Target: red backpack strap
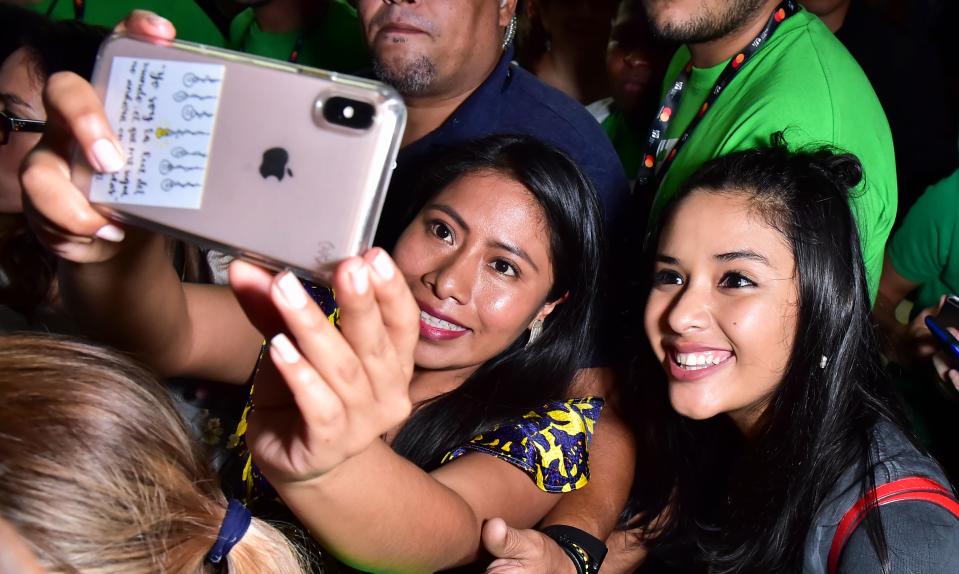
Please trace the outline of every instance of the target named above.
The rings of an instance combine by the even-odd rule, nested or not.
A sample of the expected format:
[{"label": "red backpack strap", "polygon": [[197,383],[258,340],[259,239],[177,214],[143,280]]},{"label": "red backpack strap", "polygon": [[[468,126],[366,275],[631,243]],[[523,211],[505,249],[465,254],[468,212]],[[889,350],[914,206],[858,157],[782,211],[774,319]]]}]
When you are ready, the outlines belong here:
[{"label": "red backpack strap", "polygon": [[877,487],[856,502],[844,515],[840,521],[833,539],[828,557],[828,574],[837,574],[841,553],[852,534],[870,511],[877,507],[900,501],[925,501],[946,509],[959,520],[959,503],[954,499],[951,491],[934,480],[922,477],[907,477]]}]

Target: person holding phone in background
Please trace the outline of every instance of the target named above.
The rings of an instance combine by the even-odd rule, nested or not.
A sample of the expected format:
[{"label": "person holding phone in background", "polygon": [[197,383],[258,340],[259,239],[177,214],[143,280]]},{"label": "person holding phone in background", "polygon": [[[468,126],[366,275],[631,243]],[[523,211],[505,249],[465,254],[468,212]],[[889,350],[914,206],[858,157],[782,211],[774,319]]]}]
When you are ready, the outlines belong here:
[{"label": "person holding phone in background", "polygon": [[[959,311],[947,300],[947,296],[959,294],[959,170],[950,176],[928,188],[906,215],[901,226],[893,235],[886,250],[882,277],[874,313],[883,336],[884,351],[889,360],[903,369],[899,379],[901,391],[910,404],[912,418],[919,434],[954,476],[959,476],[959,457],[954,446],[956,429],[955,418],[959,405],[954,401],[942,401],[943,393],[928,383],[936,378],[955,390],[946,394],[954,399],[959,389],[959,366],[947,353],[943,352],[924,322],[927,317],[932,317],[954,336],[959,335]],[[915,297],[908,323],[903,325],[896,317],[896,310],[909,294],[915,292]],[[937,373],[931,374],[930,363]]]},{"label": "person holding phone in background", "polygon": [[[892,360],[908,365],[927,359],[937,351],[923,322],[925,316],[938,314],[942,308],[945,296],[959,294],[959,170],[950,176],[928,188],[905,217],[903,224],[892,237],[886,251],[882,279],[875,312],[887,344],[885,351]],[[908,294],[915,291],[916,295],[908,325],[903,325],[895,319],[895,310]],[[959,373],[940,372],[944,381],[959,387]],[[959,323],[942,326],[957,328]]]}]

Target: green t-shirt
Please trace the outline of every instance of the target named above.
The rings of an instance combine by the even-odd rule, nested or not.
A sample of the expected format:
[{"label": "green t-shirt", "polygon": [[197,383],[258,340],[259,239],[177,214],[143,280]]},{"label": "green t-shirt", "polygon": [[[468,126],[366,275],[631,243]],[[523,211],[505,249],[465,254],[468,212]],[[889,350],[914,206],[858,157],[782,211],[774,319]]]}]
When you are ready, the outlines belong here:
[{"label": "green t-shirt", "polygon": [[888,252],[894,269],[906,279],[920,285],[915,302],[913,315],[924,309],[937,304],[942,294],[959,294],[959,170],[947,178],[929,187],[908,212],[901,226],[891,239]]},{"label": "green t-shirt", "polygon": [[[225,38],[203,9],[192,0],[85,0],[83,22],[112,28],[136,9],[149,10],[162,16],[173,23],[177,31],[177,38],[222,48],[225,44]],[[34,4],[27,4],[31,9],[45,15],[52,5],[51,18],[55,20],[68,20],[75,19],[74,0],[41,0]]]},{"label": "green t-shirt", "polygon": [[601,125],[612,143],[624,168],[626,175],[630,182],[636,179],[641,162],[646,149],[646,134],[633,129],[627,122],[623,113],[614,109]]},{"label": "green t-shirt", "polygon": [[[791,148],[828,144],[857,155],[864,168],[864,188],[855,193],[850,205],[858,223],[871,298],[875,301],[885,245],[896,215],[897,185],[892,138],[885,114],[867,78],[852,56],[816,16],[804,10],[783,22],[765,46],[754,55],[738,73],[703,119],[674,161],[662,182],[654,202],[653,215],[658,214],[686,178],[706,161],[736,151],[768,146],[771,134],[782,130]],[[710,68],[694,69],[665,136],[667,146],[659,151],[662,158],[683,132],[701,107],[727,62]],[[666,75],[665,86],[670,87],[691,57],[685,45],[674,55]]]},{"label": "green t-shirt", "polygon": [[[370,56],[355,9],[340,0],[332,0],[322,22],[304,36],[297,59],[297,64],[346,73],[353,73],[369,68],[371,64]],[[256,55],[284,61],[289,59],[300,35],[299,31],[277,34],[263,32],[255,21],[253,9],[246,9],[235,17],[230,26],[230,48]]]}]

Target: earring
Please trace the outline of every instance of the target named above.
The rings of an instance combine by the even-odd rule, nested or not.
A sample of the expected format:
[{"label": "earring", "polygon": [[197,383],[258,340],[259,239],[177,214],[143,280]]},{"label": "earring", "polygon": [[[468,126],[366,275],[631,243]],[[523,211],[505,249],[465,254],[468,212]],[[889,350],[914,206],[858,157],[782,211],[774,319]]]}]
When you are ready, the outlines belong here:
[{"label": "earring", "polygon": [[536,319],[531,323],[529,328],[530,332],[528,340],[525,346],[527,348],[534,343],[535,340],[538,339],[542,332],[543,328],[543,319]]},{"label": "earring", "polygon": [[822,354],[821,359],[819,365],[820,369],[825,369],[826,366],[828,362],[828,357]]},{"label": "earring", "polygon": [[502,45],[502,49],[505,50],[512,42],[515,36],[517,24],[517,17],[514,15],[510,20],[506,28]]}]

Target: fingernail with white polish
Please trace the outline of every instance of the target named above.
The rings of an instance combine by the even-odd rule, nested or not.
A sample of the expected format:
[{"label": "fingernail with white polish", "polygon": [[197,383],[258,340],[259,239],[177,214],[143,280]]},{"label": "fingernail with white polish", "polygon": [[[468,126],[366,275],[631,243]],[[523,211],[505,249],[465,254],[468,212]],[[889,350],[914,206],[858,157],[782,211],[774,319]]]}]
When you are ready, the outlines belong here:
[{"label": "fingernail with white polish", "polygon": [[368,268],[364,265],[360,265],[349,272],[352,284],[356,292],[361,295],[366,293],[369,287],[369,275]]},{"label": "fingernail with white polish", "polygon": [[300,354],[286,335],[281,333],[271,339],[271,346],[277,350],[282,360],[288,364],[295,364],[300,358]]},{"label": "fingernail with white polish", "polygon": [[392,278],[395,272],[395,267],[385,251],[380,251],[373,260],[371,264],[378,275],[383,279],[388,280]]},{"label": "fingernail with white polish", "polygon": [[168,20],[158,15],[150,13],[146,18],[149,23],[154,26],[159,27],[166,27],[171,28],[173,27],[172,23]]},{"label": "fingernail with white polish", "polygon": [[96,231],[95,235],[99,238],[110,242],[117,243],[122,242],[125,236],[125,232],[120,228],[111,224],[107,224]]},{"label": "fingernail with white polish", "polygon": [[278,282],[279,287],[281,292],[290,306],[295,309],[302,309],[308,304],[307,294],[297,278],[289,271],[283,273]]},{"label": "fingernail with white polish", "polygon": [[125,162],[119,150],[111,140],[103,138],[98,140],[93,144],[92,149],[93,154],[99,165],[100,171],[107,172],[114,172],[119,170],[124,166]]}]

